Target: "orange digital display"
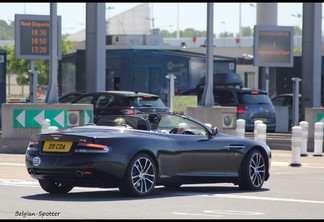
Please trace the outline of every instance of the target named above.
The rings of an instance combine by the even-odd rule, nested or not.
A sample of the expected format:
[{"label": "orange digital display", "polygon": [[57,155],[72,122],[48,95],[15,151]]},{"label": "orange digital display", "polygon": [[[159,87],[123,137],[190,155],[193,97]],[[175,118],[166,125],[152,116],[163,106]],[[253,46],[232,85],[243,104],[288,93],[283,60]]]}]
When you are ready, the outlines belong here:
[{"label": "orange digital display", "polygon": [[[27,15],[29,14],[17,15],[16,13],[15,18],[15,54],[16,58],[31,59],[49,59],[50,47],[50,16],[40,15]],[[57,32],[58,40],[58,57],[61,58],[61,34],[60,17],[58,17],[58,34]]]},{"label": "orange digital display", "polygon": [[257,25],[254,29],[254,65],[262,67],[293,67],[293,27],[289,26],[265,26]]},{"label": "orange digital display", "polygon": [[50,25],[49,21],[37,21],[25,20],[21,20],[20,23],[20,33],[21,37],[20,39],[21,51],[21,55],[49,55],[49,29]]}]

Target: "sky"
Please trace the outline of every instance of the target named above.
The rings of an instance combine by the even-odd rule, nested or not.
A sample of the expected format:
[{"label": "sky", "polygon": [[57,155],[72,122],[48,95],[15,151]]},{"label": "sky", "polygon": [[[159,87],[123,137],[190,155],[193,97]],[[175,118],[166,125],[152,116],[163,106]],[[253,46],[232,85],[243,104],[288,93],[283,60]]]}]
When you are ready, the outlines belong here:
[{"label": "sky", "polygon": [[[169,3],[149,3],[151,8],[152,27],[163,29],[173,32],[178,30],[184,30],[187,28],[192,28],[196,30],[203,31],[207,31],[207,3]],[[241,3],[241,26],[244,27],[248,26],[253,28],[256,23],[256,2],[228,3],[222,3],[214,2],[214,33],[217,35],[225,31],[234,34],[239,33],[239,25],[240,21],[239,10],[239,6]],[[57,15],[62,17],[62,34],[72,34],[85,29],[85,14],[86,2],[72,3],[59,3],[57,5]],[[0,2],[0,20],[10,21],[14,21],[15,14],[50,15],[50,2],[46,3],[25,3],[21,2],[17,3],[4,3]],[[299,25],[302,29],[302,20],[296,17],[297,13],[302,15],[302,2],[295,3],[278,3],[278,26],[295,26]],[[143,3],[121,3],[105,2],[106,12],[106,18],[115,16]]]}]

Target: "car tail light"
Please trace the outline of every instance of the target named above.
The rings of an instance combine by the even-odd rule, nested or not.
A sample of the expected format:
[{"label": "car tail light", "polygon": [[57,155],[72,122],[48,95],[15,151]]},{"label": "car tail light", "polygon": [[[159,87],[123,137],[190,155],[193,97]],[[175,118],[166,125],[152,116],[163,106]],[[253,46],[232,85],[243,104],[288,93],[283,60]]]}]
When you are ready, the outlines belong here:
[{"label": "car tail light", "polygon": [[245,114],[246,112],[246,107],[244,106],[238,106],[237,109],[237,114]]},{"label": "car tail light", "polygon": [[136,112],[134,110],[130,109],[121,109],[123,110],[119,110],[125,115],[136,114]]},{"label": "car tail light", "polygon": [[32,151],[30,150],[37,151],[38,149],[38,141],[30,141],[28,147],[27,146],[27,151]]},{"label": "car tail light", "polygon": [[275,108],[273,106],[272,111],[272,113],[275,114],[276,112]]},{"label": "car tail light", "polygon": [[260,93],[256,91],[252,91],[251,94],[255,95]]},{"label": "car tail light", "polygon": [[106,145],[99,144],[93,143],[78,143],[77,145],[79,148],[75,150],[75,152],[84,153],[107,153],[110,149],[111,148]]}]

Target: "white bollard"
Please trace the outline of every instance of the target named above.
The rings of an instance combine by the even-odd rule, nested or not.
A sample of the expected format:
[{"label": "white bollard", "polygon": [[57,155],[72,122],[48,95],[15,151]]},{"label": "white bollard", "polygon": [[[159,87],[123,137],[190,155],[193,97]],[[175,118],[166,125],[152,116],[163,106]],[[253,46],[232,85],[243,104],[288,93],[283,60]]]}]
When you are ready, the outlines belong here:
[{"label": "white bollard", "polygon": [[50,120],[48,119],[44,119],[46,120],[42,121],[41,128],[41,133],[49,132],[48,131],[49,126],[50,128]]},{"label": "white bollard", "polygon": [[323,138],[323,126],[324,124],[321,122],[316,122],[314,126],[314,152],[313,156],[322,156]]},{"label": "white bollard", "polygon": [[292,136],[291,140],[292,156],[292,163],[289,165],[293,167],[297,167],[301,166],[300,159],[300,155],[301,143],[302,139],[301,137],[302,131],[302,127],[298,126],[294,126],[293,128],[292,126]]},{"label": "white bollard", "polygon": [[245,136],[245,125],[246,121],[243,119],[237,119],[236,124],[236,132],[237,136],[244,138]]},{"label": "white bollard", "polygon": [[58,130],[58,127],[54,126],[49,126],[48,128],[48,132],[53,132]]},{"label": "white bollard", "polygon": [[52,122],[48,119],[46,119],[42,122],[41,127],[41,133],[52,132],[59,130],[58,129],[58,127],[54,126],[50,126],[50,122]]},{"label": "white bollard", "polygon": [[266,144],[266,137],[267,125],[263,123],[259,123],[258,125],[257,123],[257,140],[262,142]]},{"label": "white bollard", "polygon": [[254,120],[254,139],[257,140],[257,125],[262,123],[264,122],[260,120],[256,120],[255,122]]},{"label": "white bollard", "polygon": [[301,150],[301,156],[306,156],[308,155],[307,152],[308,135],[308,122],[306,121],[301,121],[299,124],[300,127],[302,127],[302,133]]}]

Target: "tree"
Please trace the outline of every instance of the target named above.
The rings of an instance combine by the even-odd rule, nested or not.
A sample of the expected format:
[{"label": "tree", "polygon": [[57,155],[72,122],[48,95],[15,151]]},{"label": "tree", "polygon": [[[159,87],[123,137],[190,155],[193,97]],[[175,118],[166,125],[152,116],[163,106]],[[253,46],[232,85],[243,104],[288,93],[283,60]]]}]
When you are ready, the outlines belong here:
[{"label": "tree", "polygon": [[235,35],[233,33],[225,32],[219,34],[219,38],[223,38],[232,37]]},{"label": "tree", "polygon": [[249,37],[253,36],[253,29],[252,31],[251,27],[247,26],[246,27],[242,27],[242,36],[245,37]]},{"label": "tree", "polygon": [[0,40],[13,40],[14,38],[14,22],[11,21],[9,25],[3,20],[0,20]]},{"label": "tree", "polygon": [[298,26],[294,26],[294,35],[297,36],[302,36],[302,31],[300,27]]}]

